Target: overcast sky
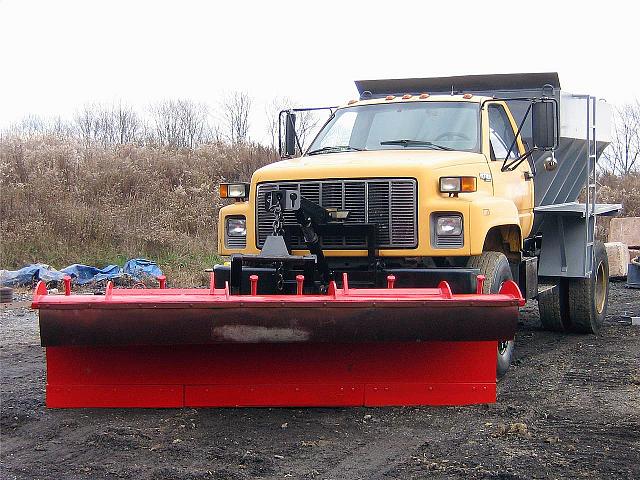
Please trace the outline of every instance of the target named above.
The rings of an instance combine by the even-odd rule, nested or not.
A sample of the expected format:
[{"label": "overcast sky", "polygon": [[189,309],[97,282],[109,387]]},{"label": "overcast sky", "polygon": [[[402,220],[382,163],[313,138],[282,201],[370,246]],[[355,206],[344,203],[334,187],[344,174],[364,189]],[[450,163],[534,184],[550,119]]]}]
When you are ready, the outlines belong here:
[{"label": "overcast sky", "polygon": [[251,137],[265,138],[264,106],[275,96],[288,96],[307,106],[337,104],[357,96],[353,79],[420,77],[465,74],[559,71],[562,87],[575,93],[592,93],[617,104],[640,98],[639,36],[640,2],[608,0],[593,7],[587,2],[538,1],[472,1],[406,2],[397,0],[380,2],[316,1],[285,2],[116,0],[102,1],[40,0],[0,0],[0,128],[31,114],[70,117],[78,107],[88,102],[125,102],[142,109],[163,98],[188,98],[215,106],[226,91],[245,90],[254,98]]}]

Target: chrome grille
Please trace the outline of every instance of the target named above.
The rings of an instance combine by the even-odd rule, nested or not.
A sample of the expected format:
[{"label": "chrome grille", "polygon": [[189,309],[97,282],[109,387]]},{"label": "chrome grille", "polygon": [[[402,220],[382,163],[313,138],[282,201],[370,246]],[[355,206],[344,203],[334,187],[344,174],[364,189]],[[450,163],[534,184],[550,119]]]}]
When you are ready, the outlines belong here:
[{"label": "chrome grille", "polygon": [[439,236],[435,235],[434,238],[434,247],[439,248],[459,248],[463,247],[464,241],[462,235],[458,236],[453,236],[449,237],[445,236]]},{"label": "chrome grille", "polygon": [[[378,227],[378,246],[382,248],[414,248],[417,244],[417,217],[416,213],[417,197],[416,181],[412,179],[346,179],[341,180],[290,182],[272,182],[259,184],[257,190],[257,244],[261,249],[267,236],[272,233],[273,216],[265,210],[265,196],[267,192],[279,189],[299,190],[302,196],[327,208],[336,208],[350,211],[345,223],[376,223]],[[326,235],[320,240],[324,249],[351,249],[365,248],[366,240],[363,235]],[[291,239],[291,247],[295,249],[305,249],[302,237],[294,234]],[[295,224],[295,216],[293,212],[285,212],[285,224]]]},{"label": "chrome grille", "polygon": [[246,246],[246,236],[240,237],[231,237],[227,235],[225,235],[225,247],[229,248],[238,249],[244,249]]}]

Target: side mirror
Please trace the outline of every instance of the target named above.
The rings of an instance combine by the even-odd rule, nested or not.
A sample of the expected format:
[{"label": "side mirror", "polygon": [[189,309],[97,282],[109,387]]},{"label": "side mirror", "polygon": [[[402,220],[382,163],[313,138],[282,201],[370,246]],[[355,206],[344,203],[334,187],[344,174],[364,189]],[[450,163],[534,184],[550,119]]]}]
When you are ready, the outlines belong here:
[{"label": "side mirror", "polygon": [[295,156],[296,152],[296,133],[295,128],[296,118],[296,114],[292,112],[286,112],[285,117],[285,139],[284,152],[281,152],[281,156],[290,157]]},{"label": "side mirror", "polygon": [[532,129],[533,147],[538,150],[548,151],[553,150],[557,147],[557,126],[556,103],[552,101],[541,100],[532,104]]}]

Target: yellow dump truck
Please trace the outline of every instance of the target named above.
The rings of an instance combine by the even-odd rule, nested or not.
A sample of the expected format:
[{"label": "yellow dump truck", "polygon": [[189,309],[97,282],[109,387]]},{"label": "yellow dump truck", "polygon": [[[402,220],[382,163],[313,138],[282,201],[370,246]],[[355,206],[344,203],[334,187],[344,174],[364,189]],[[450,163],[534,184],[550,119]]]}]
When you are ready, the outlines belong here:
[{"label": "yellow dump truck", "polygon": [[596,216],[614,213],[620,206],[596,203],[595,161],[608,143],[609,107],[589,95],[573,95],[561,92],[557,74],[518,74],[443,78],[358,81],[359,98],[339,107],[328,107],[329,119],[304,152],[295,129],[300,109],[281,111],[281,161],[257,170],[250,181],[221,184],[220,195],[236,201],[219,211],[219,252],[231,260],[211,270],[209,289],[170,289],[163,278],[158,289],[117,289],[109,282],[103,295],[73,295],[67,278],[64,295],[50,295],[43,281],[37,286],[32,305],[40,310],[40,339],[47,352],[47,406],[52,407],[317,406],[456,405],[496,401],[496,377],[505,373],[511,361],[520,305],[528,298],[538,298],[542,322],[548,329],[595,333],[604,320],[608,293],[608,265],[605,250],[594,238]]},{"label": "yellow dump truck", "polygon": [[[330,118],[303,153],[295,131],[296,116],[306,108],[281,111],[281,155],[284,160],[256,170],[250,183],[223,184],[222,195],[237,201],[219,210],[218,252],[232,256],[231,265],[215,268],[220,288],[228,281],[233,291],[249,292],[251,275],[259,273],[261,294],[295,291],[295,270],[286,265],[249,267],[241,257],[257,255],[267,248],[271,254],[316,255],[315,289],[322,291],[331,279],[348,272],[351,285],[381,287],[392,274],[398,286],[431,287],[446,279],[455,293],[473,292],[477,274],[484,275],[483,292],[495,294],[506,280],[514,279],[527,298],[538,298],[543,326],[557,331],[596,332],[604,320],[608,293],[608,268],[605,249],[594,240],[595,216],[615,213],[620,206],[596,204],[595,173],[596,160],[608,142],[610,107],[591,96],[562,93],[557,74],[540,73],[436,78],[356,81],[360,97],[341,106],[329,108]],[[513,341],[498,343],[498,374],[504,373],[511,362]],[[276,206],[273,191],[304,198],[303,205]],[[283,238],[285,249],[268,241],[274,236]],[[576,201],[584,186],[585,203]]]}]

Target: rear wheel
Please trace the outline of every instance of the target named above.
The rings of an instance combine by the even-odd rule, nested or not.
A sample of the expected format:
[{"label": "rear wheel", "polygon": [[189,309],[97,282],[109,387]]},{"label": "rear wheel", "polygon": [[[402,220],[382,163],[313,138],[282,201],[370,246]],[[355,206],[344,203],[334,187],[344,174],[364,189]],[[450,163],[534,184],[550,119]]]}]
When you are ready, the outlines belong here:
[{"label": "rear wheel", "polygon": [[539,294],[538,299],[538,306],[542,325],[544,329],[551,331],[564,332],[570,330],[570,325],[568,307],[568,297],[567,286],[565,282],[561,280],[556,286]]},{"label": "rear wheel", "polygon": [[[512,273],[507,258],[503,253],[490,251],[491,252],[484,252],[479,256],[475,256],[470,258],[467,264],[468,268],[479,269],[479,273],[485,276],[483,288],[483,293],[498,293],[503,283],[508,280],[512,280]],[[498,342],[497,355],[497,378],[503,377],[509,368],[513,357],[514,341],[512,340]]]},{"label": "rear wheel", "polygon": [[570,279],[568,291],[569,313],[572,331],[579,333],[597,333],[603,324],[606,314],[609,290],[609,270],[608,259],[605,247],[601,242],[595,242],[594,247],[594,253],[593,270],[590,278]]}]

